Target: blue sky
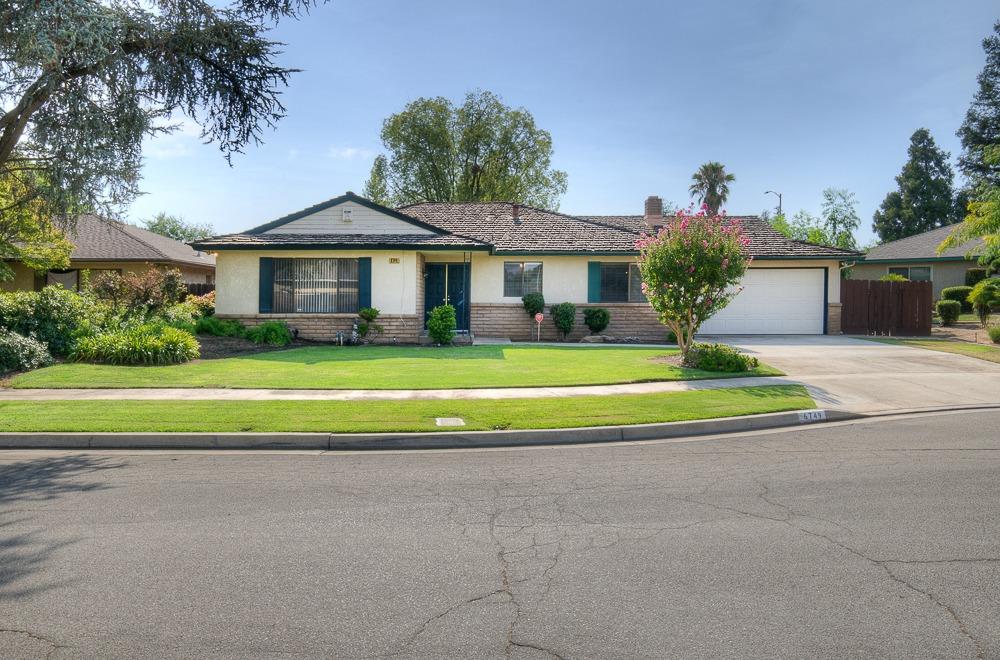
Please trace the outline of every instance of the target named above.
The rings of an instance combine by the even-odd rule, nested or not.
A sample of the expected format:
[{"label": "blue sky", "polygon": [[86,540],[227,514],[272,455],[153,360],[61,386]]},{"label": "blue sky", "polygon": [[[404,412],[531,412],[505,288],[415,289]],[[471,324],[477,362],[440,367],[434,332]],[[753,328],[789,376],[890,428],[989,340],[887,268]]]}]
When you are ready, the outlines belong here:
[{"label": "blue sky", "polygon": [[284,22],[273,35],[287,44],[281,63],[302,69],[284,95],[289,114],[259,147],[251,147],[229,167],[214,146],[200,144],[194,125],[147,143],[142,196],[128,212],[133,221],[164,211],[213,225],[221,232],[238,231],[351,190],[360,192],[379,144],[381,121],[417,96],[445,96],[456,100],[475,87],[495,91],[510,105],[525,106],[554,138],[554,165],[568,173],[569,187],[559,209],[578,214],[639,213],[649,193],[686,205],[690,174],[705,160],[721,160],[737,178],[727,207],[730,213],[756,213],[775,204],[767,189],[782,191],[785,210],[819,212],[822,188],[846,187],[858,195],[862,244],[871,240],[870,219],[902,166],[910,133],[923,125],[954,158],[960,148],[955,134],[974,92],[984,57],[980,43],[1000,15],[995,0],[908,0],[819,2],[812,0],[665,2],[569,0],[507,0],[498,3],[469,0],[334,0],[297,22]]}]

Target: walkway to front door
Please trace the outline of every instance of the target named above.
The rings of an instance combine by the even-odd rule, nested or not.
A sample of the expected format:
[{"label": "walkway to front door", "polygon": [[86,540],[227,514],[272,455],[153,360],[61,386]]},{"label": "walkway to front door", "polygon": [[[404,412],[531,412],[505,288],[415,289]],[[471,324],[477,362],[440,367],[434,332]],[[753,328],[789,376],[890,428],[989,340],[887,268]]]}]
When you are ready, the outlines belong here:
[{"label": "walkway to front door", "polygon": [[426,263],[425,295],[425,325],[430,312],[433,308],[443,304],[450,304],[456,308],[457,331],[468,331],[469,325],[468,293],[469,289],[471,266],[465,263]]}]

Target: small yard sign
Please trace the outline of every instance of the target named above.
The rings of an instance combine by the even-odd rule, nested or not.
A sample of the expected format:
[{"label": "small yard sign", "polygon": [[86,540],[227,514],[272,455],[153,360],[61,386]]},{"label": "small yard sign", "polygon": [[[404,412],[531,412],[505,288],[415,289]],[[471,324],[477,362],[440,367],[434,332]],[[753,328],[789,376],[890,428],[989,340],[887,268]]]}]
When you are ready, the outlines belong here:
[{"label": "small yard sign", "polygon": [[544,315],[540,312],[539,312],[534,315],[534,319],[536,323],[536,341],[540,341],[540,330],[541,324],[544,319]]}]

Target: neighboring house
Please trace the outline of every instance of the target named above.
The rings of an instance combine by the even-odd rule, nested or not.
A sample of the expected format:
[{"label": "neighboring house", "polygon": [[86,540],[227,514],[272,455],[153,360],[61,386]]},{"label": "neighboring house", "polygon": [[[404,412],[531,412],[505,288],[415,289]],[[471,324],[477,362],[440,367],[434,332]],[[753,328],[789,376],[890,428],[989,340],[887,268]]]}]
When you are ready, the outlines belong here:
[{"label": "neighboring house", "polygon": [[69,269],[38,273],[18,262],[13,262],[14,279],[0,283],[0,290],[36,290],[50,284],[60,284],[71,289],[78,288],[81,270],[89,270],[93,275],[102,271],[129,272],[141,272],[153,267],[178,268],[187,284],[212,284],[215,280],[215,258],[180,242],[137,227],[87,214],[79,216],[72,228],[66,231],[66,236],[74,246]]},{"label": "neighboring house", "polygon": [[[579,307],[574,339],[588,332],[582,321],[582,308],[600,305],[611,312],[608,334],[661,342],[667,332],[641,294],[634,244],[640,233],[664,225],[661,200],[653,196],[646,201],[646,215],[577,217],[511,203],[420,203],[393,210],[349,193],[241,233],[214,237],[192,243],[196,248],[217,253],[217,315],[253,325],[269,319],[283,319],[303,337],[331,341],[339,331],[349,333],[359,307],[378,307],[386,341],[416,342],[424,332],[426,313],[446,301],[456,306],[459,330],[479,336],[527,340],[534,336],[534,323],[523,310],[521,296],[540,290],[548,305],[570,301]],[[756,217],[742,217],[754,260],[743,282],[745,288],[728,307],[704,324],[702,332],[725,334],[792,333],[809,334],[840,333],[840,263],[858,254],[788,239]],[[542,325],[542,339],[554,339],[557,333],[548,317]]]},{"label": "neighboring house", "polygon": [[936,249],[948,236],[955,226],[945,226],[899,240],[886,243],[872,248],[852,269],[851,278],[876,280],[888,274],[899,274],[912,281],[932,281],[934,298],[939,298],[942,288],[965,285],[965,275],[967,270],[980,267],[975,256],[980,254],[984,245],[981,238],[947,250],[938,256]]}]

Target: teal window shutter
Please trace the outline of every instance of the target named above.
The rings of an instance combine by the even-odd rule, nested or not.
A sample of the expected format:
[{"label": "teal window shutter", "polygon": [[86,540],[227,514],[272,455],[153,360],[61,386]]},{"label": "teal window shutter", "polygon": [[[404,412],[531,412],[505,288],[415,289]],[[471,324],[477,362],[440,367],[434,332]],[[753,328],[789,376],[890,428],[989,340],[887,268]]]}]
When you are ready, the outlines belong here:
[{"label": "teal window shutter", "polygon": [[259,260],[259,313],[271,313],[273,306],[274,278],[274,269],[273,258],[267,257],[261,257]]},{"label": "teal window shutter", "polygon": [[359,297],[359,308],[371,307],[371,257],[360,257],[358,261]]},{"label": "teal window shutter", "polygon": [[600,298],[601,284],[601,263],[596,261],[590,261],[588,264],[588,292],[587,299],[588,303],[596,303],[601,302]]}]

